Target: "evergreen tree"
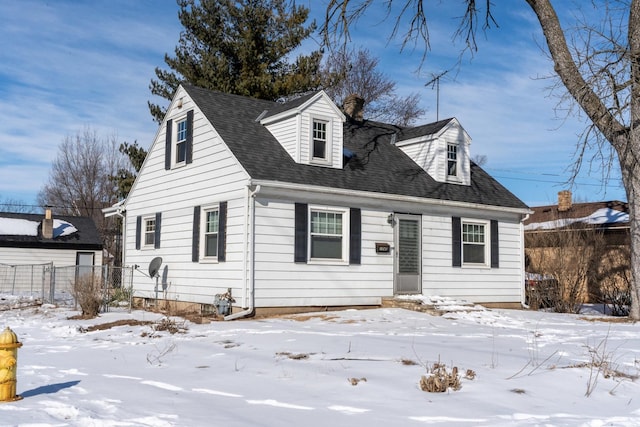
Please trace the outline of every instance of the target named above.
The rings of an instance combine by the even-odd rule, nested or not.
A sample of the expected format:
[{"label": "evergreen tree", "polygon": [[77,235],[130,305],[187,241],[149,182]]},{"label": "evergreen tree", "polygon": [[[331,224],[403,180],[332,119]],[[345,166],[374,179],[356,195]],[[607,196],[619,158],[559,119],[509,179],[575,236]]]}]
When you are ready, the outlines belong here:
[{"label": "evergreen tree", "polygon": [[[188,82],[199,87],[263,99],[273,100],[319,88],[319,66],[322,55],[321,51],[315,51],[308,55],[299,55],[292,63],[287,59],[316,28],[315,21],[305,27],[309,12],[307,8],[286,0],[177,0],[180,7],[179,19],[183,27],[174,57],[165,54],[165,61],[172,71],[155,68],[156,78],[151,80],[150,89],[153,94],[169,100],[181,82]],[[159,105],[149,102],[149,109],[154,119],[159,122],[163,119],[166,110]]]},{"label": "evergreen tree", "polygon": [[147,151],[138,145],[137,141],[134,141],[134,143],[130,145],[127,141],[119,145],[119,152],[127,156],[130,163],[128,166],[119,168],[116,174],[110,176],[110,180],[117,186],[117,192],[118,198],[122,199],[126,198],[136,178],[137,174],[140,170],[147,154]]}]

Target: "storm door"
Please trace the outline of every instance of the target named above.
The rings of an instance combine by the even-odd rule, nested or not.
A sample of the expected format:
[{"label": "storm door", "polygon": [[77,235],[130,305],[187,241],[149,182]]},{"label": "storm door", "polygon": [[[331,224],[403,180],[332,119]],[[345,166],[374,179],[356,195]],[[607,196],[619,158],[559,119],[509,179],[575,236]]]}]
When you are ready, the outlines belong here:
[{"label": "storm door", "polygon": [[421,281],[421,267],[422,263],[421,250],[421,216],[415,215],[395,214],[395,234],[394,238],[395,242],[394,267],[395,276],[394,285],[394,292],[397,294],[419,294],[422,292]]}]

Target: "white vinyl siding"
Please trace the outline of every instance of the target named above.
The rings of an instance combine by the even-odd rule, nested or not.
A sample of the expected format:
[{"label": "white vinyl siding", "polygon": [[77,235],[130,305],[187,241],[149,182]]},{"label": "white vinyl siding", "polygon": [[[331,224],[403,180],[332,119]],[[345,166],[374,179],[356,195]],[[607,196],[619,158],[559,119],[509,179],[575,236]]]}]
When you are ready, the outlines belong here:
[{"label": "white vinyl siding", "polygon": [[[190,109],[194,109],[193,144],[193,159],[207,159],[195,162],[186,167],[168,170],[164,170],[164,154],[165,126],[161,126],[127,201],[125,265],[139,265],[143,272],[155,256],[163,257],[160,289],[164,291],[158,297],[186,301],[213,303],[213,296],[232,288],[233,295],[241,295],[242,286],[244,253],[244,225],[246,213],[246,184],[248,176],[225,144],[184,91],[181,88],[175,99],[183,98],[182,110],[173,105],[168,114],[167,118],[179,117]],[[194,207],[199,205],[205,207],[216,206],[222,201],[227,201],[226,262],[214,263],[192,263],[193,219]],[[136,215],[146,216],[150,212],[162,212],[162,246],[154,251],[135,251]],[[133,285],[137,296],[155,298],[155,282],[140,274],[134,274]],[[200,254],[204,256],[204,248],[200,247]]]},{"label": "white vinyl siding", "polygon": [[[499,220],[499,246],[500,268],[488,268],[484,265],[465,265],[461,268],[452,267],[452,222],[450,216],[423,215],[423,295],[439,296],[462,299],[475,303],[486,302],[505,302],[515,303],[520,302],[522,285],[522,261],[523,241],[518,218]],[[488,223],[485,230],[487,240],[491,237]]]},{"label": "white vinyl siding", "polygon": [[102,265],[102,251],[94,251],[70,249],[51,249],[0,247],[0,263],[12,265],[37,264],[53,263],[54,266],[58,267],[75,266],[78,252],[94,254],[94,265],[98,266]]},{"label": "white vinyl siding", "polygon": [[[256,236],[255,241],[256,293],[256,307],[275,307],[303,305],[356,305],[379,304],[382,297],[393,296],[393,257],[389,254],[375,254],[375,242],[393,242],[393,230],[386,221],[389,212],[361,210],[362,242],[361,264],[311,262],[307,263],[294,263],[295,220],[294,203],[279,201],[258,199],[256,205]],[[344,236],[348,240],[348,232]],[[345,256],[348,261],[348,251]]]},{"label": "white vinyl siding", "polygon": [[[301,111],[290,116],[277,121],[268,121],[265,126],[284,148],[296,163],[329,167],[340,169],[344,166],[342,153],[343,147],[343,119],[325,97],[321,96],[307,106]],[[325,122],[326,130],[327,150],[325,160],[319,158],[313,159],[313,119]]]},{"label": "white vinyl siding", "polygon": [[[470,172],[470,154],[469,149],[470,139],[456,120],[446,126],[441,135],[427,135],[421,138],[397,142],[398,147],[410,157],[417,164],[436,180],[440,182],[450,182],[463,185],[470,185],[471,181]],[[449,147],[455,147],[456,167],[456,176],[449,174]]]}]

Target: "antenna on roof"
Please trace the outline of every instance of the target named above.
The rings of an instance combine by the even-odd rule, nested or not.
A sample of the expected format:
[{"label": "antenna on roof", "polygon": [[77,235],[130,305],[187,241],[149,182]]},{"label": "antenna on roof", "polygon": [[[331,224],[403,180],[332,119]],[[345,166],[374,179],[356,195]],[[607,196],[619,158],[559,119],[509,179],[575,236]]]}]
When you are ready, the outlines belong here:
[{"label": "antenna on roof", "polygon": [[255,122],[260,122],[261,119],[267,114],[268,110],[263,110],[259,116],[255,119]]},{"label": "antenna on roof", "polygon": [[440,79],[448,73],[448,69],[447,71],[442,72],[439,74],[431,74],[432,77],[433,78],[424,85],[427,86],[431,85],[432,90],[436,86],[436,121],[439,121],[439,85]]}]

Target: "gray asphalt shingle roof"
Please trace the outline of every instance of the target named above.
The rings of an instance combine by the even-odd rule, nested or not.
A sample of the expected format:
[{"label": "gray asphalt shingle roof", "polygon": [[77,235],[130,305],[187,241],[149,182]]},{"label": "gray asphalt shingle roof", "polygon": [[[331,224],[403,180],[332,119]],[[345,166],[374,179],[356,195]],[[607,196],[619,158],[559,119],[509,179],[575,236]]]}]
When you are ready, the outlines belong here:
[{"label": "gray asphalt shingle roof", "polygon": [[[409,135],[418,136],[418,132],[425,134],[436,132],[444,126],[450,119],[414,128],[404,128],[366,120],[362,123],[344,123],[344,148],[356,155],[345,161],[343,169],[297,164],[269,131],[256,120],[267,109],[267,116],[286,110],[283,104],[208,90],[189,85],[182,85],[204,114],[245,169],[253,179],[267,180],[353,190],[392,194],[514,208],[528,208],[524,203],[474,163],[471,164],[471,186],[437,182],[403,152],[391,143],[394,138]],[[291,102],[300,104],[300,99]]]}]

